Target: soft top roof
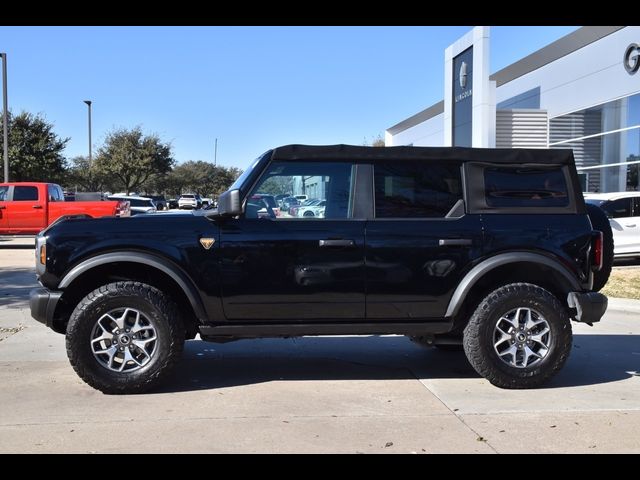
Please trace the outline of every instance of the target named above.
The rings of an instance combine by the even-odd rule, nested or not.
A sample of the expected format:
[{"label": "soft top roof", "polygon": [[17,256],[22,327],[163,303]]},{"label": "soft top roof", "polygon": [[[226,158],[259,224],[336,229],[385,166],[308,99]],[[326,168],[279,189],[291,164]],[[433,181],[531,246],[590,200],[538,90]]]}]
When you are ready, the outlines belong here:
[{"label": "soft top roof", "polygon": [[342,144],[314,146],[296,144],[277,147],[273,150],[272,160],[368,160],[372,161],[381,160],[455,160],[465,162],[483,162],[513,164],[553,164],[570,165],[574,163],[572,150],[566,149],[505,149],[483,148],[447,147],[416,147],[412,146],[378,147],[346,145]]}]

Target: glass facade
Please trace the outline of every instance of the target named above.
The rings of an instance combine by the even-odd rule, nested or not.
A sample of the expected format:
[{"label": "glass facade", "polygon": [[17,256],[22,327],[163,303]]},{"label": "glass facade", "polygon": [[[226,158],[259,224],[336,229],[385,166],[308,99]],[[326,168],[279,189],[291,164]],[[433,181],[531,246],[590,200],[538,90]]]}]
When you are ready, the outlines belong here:
[{"label": "glass facade", "polygon": [[[640,161],[640,93],[603,104],[550,119],[549,126],[549,148],[569,148],[573,149],[578,169],[585,191],[594,192],[610,192],[630,190],[640,190],[639,164],[617,165],[607,167],[605,165]],[[588,168],[581,171],[581,167],[602,166],[602,168]]]}]

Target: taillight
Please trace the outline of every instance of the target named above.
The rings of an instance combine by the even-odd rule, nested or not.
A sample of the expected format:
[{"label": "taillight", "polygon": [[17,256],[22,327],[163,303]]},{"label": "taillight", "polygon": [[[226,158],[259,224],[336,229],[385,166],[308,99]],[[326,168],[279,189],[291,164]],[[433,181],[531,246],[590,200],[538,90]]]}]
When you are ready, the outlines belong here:
[{"label": "taillight", "polygon": [[598,231],[596,236],[595,236],[593,248],[593,266],[594,270],[598,271],[602,268],[603,264],[603,253],[604,241],[602,232]]}]

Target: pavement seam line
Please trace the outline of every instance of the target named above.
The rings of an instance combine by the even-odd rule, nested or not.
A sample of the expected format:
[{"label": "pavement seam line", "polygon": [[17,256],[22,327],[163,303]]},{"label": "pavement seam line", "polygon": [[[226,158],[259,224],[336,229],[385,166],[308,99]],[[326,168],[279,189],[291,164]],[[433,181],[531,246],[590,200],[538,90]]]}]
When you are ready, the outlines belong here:
[{"label": "pavement seam line", "polygon": [[463,418],[454,411],[432,390],[423,382],[421,380],[411,368],[408,368],[409,371],[423,387],[435,397],[450,413],[454,415],[456,419],[462,423],[465,427],[476,435],[477,440],[482,439],[482,442],[486,444],[494,453],[499,454],[498,450],[489,442],[489,440],[480,435],[477,431],[466,423]]}]

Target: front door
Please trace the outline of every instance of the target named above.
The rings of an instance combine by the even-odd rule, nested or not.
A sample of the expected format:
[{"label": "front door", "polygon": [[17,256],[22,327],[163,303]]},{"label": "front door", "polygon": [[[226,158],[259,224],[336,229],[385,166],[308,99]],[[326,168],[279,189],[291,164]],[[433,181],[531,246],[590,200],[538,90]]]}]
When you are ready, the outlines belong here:
[{"label": "front door", "polygon": [[0,233],[6,233],[9,227],[8,220],[8,216],[7,203],[9,187],[8,185],[0,186]]},{"label": "front door", "polygon": [[462,271],[472,259],[480,255],[482,246],[480,215],[466,215],[462,198],[461,165],[453,161],[439,163],[399,161],[379,162],[374,165],[375,205],[374,219],[367,222],[365,255],[367,286],[367,318],[374,320],[440,319],[444,316],[449,300],[461,277]]},{"label": "front door", "polygon": [[[300,162],[274,162],[269,165],[245,200],[245,214],[241,217],[220,222],[220,246],[223,307],[227,319],[234,321],[315,321],[339,319],[365,319],[364,219],[353,219],[353,197],[354,165],[349,162],[304,161]],[[324,208],[300,210],[298,206],[286,209],[278,199],[306,195],[308,203],[325,201]],[[313,215],[303,213],[312,211]]]},{"label": "front door", "polygon": [[606,202],[601,206],[609,218],[614,238],[614,251],[615,255],[619,255],[630,254],[638,252],[639,243],[638,236],[640,230],[638,222],[640,219],[635,217],[634,210],[634,198],[627,197]]},{"label": "front door", "polygon": [[13,193],[11,201],[7,203],[7,210],[9,210],[9,227],[11,231],[24,232],[28,231],[34,233],[46,227],[45,220],[45,213],[46,198],[39,198],[38,186],[33,185],[15,185],[13,188]]}]

